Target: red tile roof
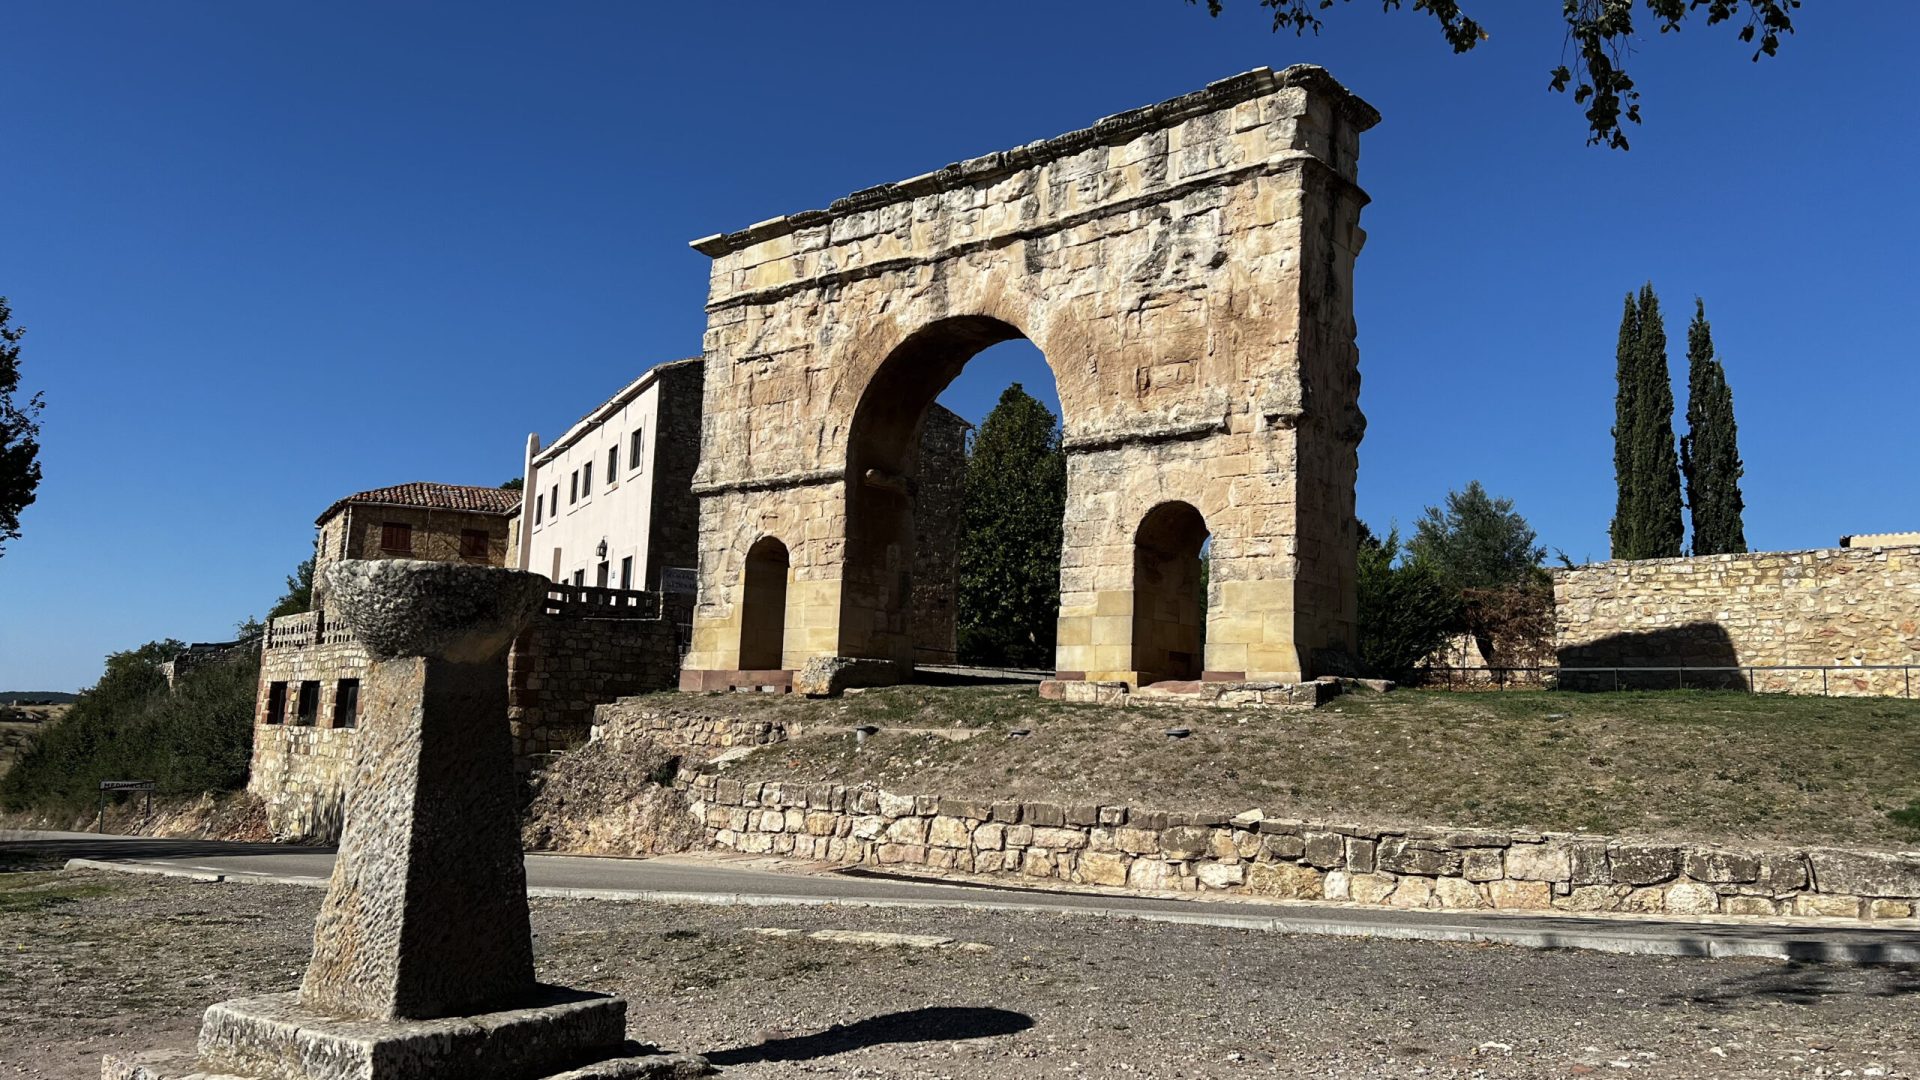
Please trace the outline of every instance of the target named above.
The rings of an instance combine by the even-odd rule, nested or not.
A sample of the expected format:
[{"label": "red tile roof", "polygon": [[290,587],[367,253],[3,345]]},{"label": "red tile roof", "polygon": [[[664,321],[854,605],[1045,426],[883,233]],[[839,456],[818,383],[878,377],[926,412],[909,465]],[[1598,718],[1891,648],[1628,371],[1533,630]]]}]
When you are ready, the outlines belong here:
[{"label": "red tile roof", "polygon": [[316,524],[324,522],[346,505],[384,505],[446,510],[505,516],[510,515],[517,510],[521,502],[520,491],[489,487],[468,486],[423,482],[413,482],[365,491],[338,500],[316,519]]}]

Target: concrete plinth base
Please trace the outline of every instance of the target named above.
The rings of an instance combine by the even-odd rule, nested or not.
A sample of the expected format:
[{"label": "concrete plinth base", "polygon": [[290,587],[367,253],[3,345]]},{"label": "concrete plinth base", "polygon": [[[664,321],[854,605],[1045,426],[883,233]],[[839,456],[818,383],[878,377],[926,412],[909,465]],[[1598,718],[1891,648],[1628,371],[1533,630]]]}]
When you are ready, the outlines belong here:
[{"label": "concrete plinth base", "polygon": [[614,1080],[695,1077],[709,1071],[704,1059],[688,1055],[642,1054],[624,1039],[625,1002],[619,998],[543,986],[527,1007],[476,1015],[421,1021],[375,1021],[339,1019],[311,1012],[291,993],[227,1001],[210,1007],[203,1021],[197,1054],[162,1051],[136,1056],[108,1056],[103,1065],[102,1080],[211,1080],[228,1077],[262,1080]]}]

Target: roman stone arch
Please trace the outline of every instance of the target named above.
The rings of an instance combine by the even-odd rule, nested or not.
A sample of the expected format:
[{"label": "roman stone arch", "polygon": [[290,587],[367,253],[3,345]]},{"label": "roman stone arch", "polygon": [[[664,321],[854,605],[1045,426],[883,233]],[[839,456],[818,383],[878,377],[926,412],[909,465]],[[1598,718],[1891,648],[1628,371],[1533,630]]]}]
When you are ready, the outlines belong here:
[{"label": "roman stone arch", "polygon": [[975,351],[1020,335],[1039,346],[1056,376],[1069,458],[1057,677],[1138,680],[1132,645],[1135,542],[1145,514],[1163,501],[1189,503],[1210,528],[1214,607],[1207,627],[1208,678],[1292,680],[1337,668],[1354,647],[1355,454],[1362,432],[1350,275],[1361,244],[1358,137],[1379,115],[1315,66],[1253,71],[1173,100],[1107,118],[1087,129],[854,194],[831,205],[694,242],[711,259],[702,460],[694,481],[701,508],[700,596],[682,686],[713,689],[740,681],[745,553],[759,535],[785,536],[791,554],[783,662],[790,670],[815,657],[854,657],[911,664],[901,617],[911,552],[901,547],[915,480],[907,451],[932,399]]}]

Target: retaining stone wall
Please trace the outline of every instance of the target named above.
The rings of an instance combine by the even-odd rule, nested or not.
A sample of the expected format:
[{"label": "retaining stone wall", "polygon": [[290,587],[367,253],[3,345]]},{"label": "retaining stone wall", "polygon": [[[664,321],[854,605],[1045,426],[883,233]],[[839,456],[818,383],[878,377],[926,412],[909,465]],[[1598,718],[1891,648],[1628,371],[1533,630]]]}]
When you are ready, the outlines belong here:
[{"label": "retaining stone wall", "polygon": [[690,804],[711,845],[723,850],[935,871],[1013,876],[1091,885],[1222,893],[1282,899],[1348,901],[1406,908],[1501,909],[1700,914],[1911,918],[1920,892],[1920,856],[1831,849],[1768,850],[1634,841],[1595,836],[1458,829],[1396,830],[1224,815],[1152,812],[1117,806],[992,802],[897,794],[866,786],[739,781],[704,773],[686,782]]},{"label": "retaining stone wall", "polygon": [[[1557,649],[1562,667],[1860,665],[1920,665],[1920,546],[1884,548],[1828,549],[1602,563],[1554,572]],[[1909,691],[1908,675],[1900,671],[1816,672],[1754,672],[1751,689],[1819,693],[1901,696]]]},{"label": "retaining stone wall", "polygon": [[678,682],[680,656],[671,604],[661,619],[604,619],[543,615],[517,639],[509,659],[509,718],[517,759],[525,763],[535,755],[562,751],[587,740],[597,707],[625,696],[674,687]]},{"label": "retaining stone wall", "polygon": [[702,750],[761,746],[786,741],[789,732],[783,723],[732,718],[693,717],[661,711],[636,701],[618,701],[594,708],[594,737],[598,738],[602,730],[617,726],[624,732],[640,733],[669,748]]}]

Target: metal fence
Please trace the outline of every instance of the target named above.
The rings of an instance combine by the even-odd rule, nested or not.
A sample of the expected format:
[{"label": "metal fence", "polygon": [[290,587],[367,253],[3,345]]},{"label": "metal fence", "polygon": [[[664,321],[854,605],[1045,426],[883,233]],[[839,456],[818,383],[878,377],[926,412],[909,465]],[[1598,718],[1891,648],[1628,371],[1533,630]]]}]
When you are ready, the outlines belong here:
[{"label": "metal fence", "polygon": [[1784,665],[1572,667],[1545,665],[1528,667],[1434,668],[1420,672],[1414,685],[1463,690],[1487,689],[1492,690],[1547,688],[1580,691],[1662,690],[1681,689],[1817,694],[1824,696],[1872,696],[1913,698],[1918,665]]}]

